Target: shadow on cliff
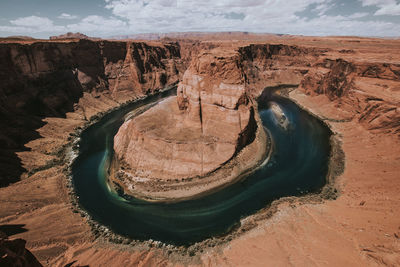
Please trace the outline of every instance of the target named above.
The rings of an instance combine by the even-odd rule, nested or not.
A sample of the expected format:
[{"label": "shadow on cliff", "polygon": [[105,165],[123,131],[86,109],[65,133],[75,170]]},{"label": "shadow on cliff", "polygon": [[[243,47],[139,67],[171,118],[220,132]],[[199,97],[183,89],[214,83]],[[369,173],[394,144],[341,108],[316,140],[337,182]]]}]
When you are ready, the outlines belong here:
[{"label": "shadow on cliff", "polygon": [[[100,83],[99,79],[104,78],[104,70],[103,59],[100,55],[99,46],[93,42],[81,42],[73,44],[64,44],[38,43],[28,46],[17,44],[0,44],[0,129],[0,188],[21,180],[21,175],[27,171],[16,153],[31,150],[25,146],[29,142],[41,137],[37,130],[47,123],[43,120],[48,117],[54,117],[65,118],[67,112],[74,112],[74,106],[88,89]],[[78,68],[82,72],[84,71],[89,83],[81,83]]]},{"label": "shadow on cliff", "polygon": [[25,227],[24,229],[25,224],[3,224],[5,225],[0,225],[0,232],[2,232],[8,237],[21,233],[27,232],[28,231]]},{"label": "shadow on cliff", "polygon": [[[63,266],[66,267],[70,267],[75,266],[74,264],[78,261],[75,260]],[[81,267],[91,267],[88,265],[80,265],[78,266]],[[77,266],[79,265],[76,265],[76,267]]]},{"label": "shadow on cliff", "polygon": [[10,236],[28,231],[28,230],[22,227],[26,226],[22,224],[7,224],[5,225],[0,225],[0,267],[5,266],[22,266],[41,267],[42,265],[30,251],[26,247],[26,240],[20,238],[12,239],[8,239]]},{"label": "shadow on cliff", "polygon": [[138,93],[144,94],[176,83],[180,72],[185,69],[184,64],[181,60],[180,45],[176,43],[171,43],[160,45],[150,45],[139,42],[98,41],[81,40],[77,42],[39,42],[27,45],[16,43],[0,43],[0,180],[0,188],[21,180],[21,175],[32,170],[26,170],[18,156],[18,152],[30,150],[25,145],[31,141],[41,137],[37,130],[45,125],[44,119],[50,117],[65,118],[67,113],[74,111],[74,106],[85,93],[108,91],[111,86],[115,90],[124,90],[133,94]]},{"label": "shadow on cliff", "polygon": [[83,89],[76,76],[71,72],[66,71],[62,72],[57,72],[43,76],[33,80],[25,80],[24,83],[13,84],[12,88],[7,88],[12,90],[21,91],[16,101],[0,101],[1,105],[0,112],[0,127],[2,130],[0,134],[0,188],[20,180],[22,174],[27,171],[16,153],[31,150],[24,145],[31,141],[42,137],[37,130],[45,125],[44,119],[48,117],[54,117],[65,118],[67,112],[72,112],[75,104],[83,94]]}]

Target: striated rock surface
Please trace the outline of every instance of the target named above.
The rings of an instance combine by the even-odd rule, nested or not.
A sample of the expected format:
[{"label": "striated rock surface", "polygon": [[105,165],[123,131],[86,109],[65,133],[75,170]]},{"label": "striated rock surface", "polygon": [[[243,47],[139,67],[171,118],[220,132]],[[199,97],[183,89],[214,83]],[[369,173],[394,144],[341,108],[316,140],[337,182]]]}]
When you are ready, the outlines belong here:
[{"label": "striated rock surface", "polygon": [[351,62],[340,58],[335,60],[329,59],[325,59],[317,63],[301,82],[300,90],[311,96],[322,95],[326,95],[330,101],[335,102],[338,109],[347,112],[346,119],[349,120],[356,119],[362,125],[371,130],[395,134],[400,138],[400,97],[396,92],[400,87],[400,64],[380,63],[370,63],[353,61]]},{"label": "striated rock surface", "polygon": [[227,52],[216,49],[211,51],[204,52],[192,60],[191,65],[185,73],[182,82],[178,85],[177,96],[166,100],[142,114],[124,123],[115,137],[114,142],[114,148],[117,159],[125,174],[131,178],[125,178],[127,184],[132,180],[143,178],[164,179],[188,178],[205,175],[219,168],[250,142],[254,140],[256,125],[253,108],[249,103],[249,99],[246,93],[245,78],[240,66],[239,56],[234,50]]},{"label": "striated rock surface", "polygon": [[290,87],[297,86],[302,80],[304,76],[311,68],[311,62],[315,62],[318,57],[323,55],[328,49],[309,47],[303,47],[295,45],[271,44],[251,44],[239,48],[240,59],[249,89],[248,90],[252,96],[257,97],[263,92],[265,88],[271,87]]},{"label": "striated rock surface", "polygon": [[[146,95],[175,84],[183,74],[185,62],[181,61],[180,46],[176,43],[144,43],[118,42],[81,40],[77,42],[39,42],[31,44],[8,43],[0,44],[0,122],[0,166],[2,170],[0,174],[0,187],[16,181],[27,166],[22,166],[15,152],[28,150],[23,144],[41,135],[34,130],[42,127],[45,123],[42,119],[48,117],[54,117],[65,118],[67,112],[75,112],[87,120],[102,110],[101,105],[115,106],[122,102]],[[91,106],[88,102],[95,102]]]}]

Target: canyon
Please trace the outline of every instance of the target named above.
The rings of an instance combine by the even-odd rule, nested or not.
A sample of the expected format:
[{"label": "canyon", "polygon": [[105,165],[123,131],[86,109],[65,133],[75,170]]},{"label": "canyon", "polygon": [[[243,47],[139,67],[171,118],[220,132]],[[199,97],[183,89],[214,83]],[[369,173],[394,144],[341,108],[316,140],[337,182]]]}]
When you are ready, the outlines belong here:
[{"label": "canyon", "polygon": [[[2,169],[0,180],[0,225],[25,225],[27,231],[11,236],[27,240],[27,247],[43,265],[63,266],[69,263],[79,265],[125,265],[210,265],[214,266],[245,265],[393,265],[400,265],[399,177],[400,153],[400,42],[396,40],[348,37],[277,37],[265,36],[265,40],[201,40],[168,40],[156,42],[108,41],[32,41],[0,43],[0,127],[0,165]],[[141,114],[126,121],[115,138],[116,158],[125,160],[126,167],[152,178],[158,177],[165,186],[173,177],[180,176],[184,179],[211,174],[248,149],[251,156],[247,168],[262,159],[254,151],[265,154],[257,143],[257,117],[255,101],[266,91],[281,88],[291,88],[280,92],[330,126],[344,153],[334,151],[344,162],[344,170],[332,169],[334,180],[329,183],[335,200],[324,200],[315,195],[280,199],[259,212],[242,220],[241,225],[219,243],[203,247],[171,249],[154,242],[140,242],[132,244],[116,244],[107,240],[112,234],[97,235],[85,218],[71,202],[71,193],[68,181],[68,149],[83,129],[111,111],[164,89],[177,87],[177,96],[165,100]],[[182,147],[176,157],[166,153],[170,144]],[[202,153],[188,161],[188,155],[200,148]],[[161,165],[172,157],[176,161],[167,166]],[[126,153],[128,147],[137,153]]]}]

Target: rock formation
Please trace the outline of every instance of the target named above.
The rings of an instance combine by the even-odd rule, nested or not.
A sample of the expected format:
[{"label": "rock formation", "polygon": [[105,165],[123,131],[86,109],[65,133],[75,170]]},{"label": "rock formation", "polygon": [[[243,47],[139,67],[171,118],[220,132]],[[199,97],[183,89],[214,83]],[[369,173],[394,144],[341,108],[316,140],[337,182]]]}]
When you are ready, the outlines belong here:
[{"label": "rock formation", "polygon": [[335,101],[340,109],[349,112],[348,118],[356,118],[362,125],[371,130],[381,131],[395,133],[400,139],[400,100],[394,92],[399,88],[400,76],[400,64],[378,63],[350,62],[343,59],[326,59],[317,63],[301,82],[300,89],[305,91],[309,95],[326,95],[331,101]]},{"label": "rock formation", "polygon": [[[115,159],[112,169],[111,180],[128,194],[154,200],[180,198],[179,193],[166,184],[169,180],[184,181],[181,185],[173,183],[174,187],[186,188],[185,198],[190,197],[190,183],[198,188],[200,184],[195,184],[192,179],[197,177],[214,177],[211,181],[219,179],[213,172],[219,169],[232,159],[247,145],[254,141],[255,137],[264,138],[257,134],[254,100],[260,95],[264,88],[284,85],[296,86],[311,67],[308,62],[325,51],[318,49],[300,48],[296,46],[276,45],[251,45],[239,48],[225,47],[214,48],[208,47],[192,57],[191,63],[177,89],[177,97],[166,100],[135,118],[129,120],[124,123],[115,137],[114,142]],[[259,147],[253,149],[256,156],[245,160],[256,165],[263,153]],[[214,187],[221,187],[223,179],[213,187],[208,179],[203,179],[204,188],[202,192],[211,191]],[[233,181],[232,177],[223,182],[227,184]],[[193,195],[198,195],[199,191],[195,189]],[[257,144],[264,143],[257,140]],[[162,191],[171,193],[159,193]]]},{"label": "rock formation", "polygon": [[135,181],[145,178],[158,179],[185,179],[204,176],[218,169],[236,155],[241,149],[254,140],[257,127],[255,119],[254,109],[247,94],[244,74],[240,66],[239,54],[233,50],[214,49],[210,51],[202,52],[199,56],[194,58],[185,73],[182,82],[178,85],[177,96],[166,100],[142,114],[124,123],[114,139],[114,148],[117,162],[122,167],[118,174],[120,178],[113,181],[120,183],[125,188],[133,188]]},{"label": "rock formation", "polygon": [[255,97],[259,97],[265,88],[271,87],[288,86],[297,86],[302,80],[305,74],[309,71],[311,66],[310,62],[314,62],[318,57],[324,54],[328,50],[319,48],[300,47],[295,45],[269,44],[249,44],[251,45],[240,47],[239,50],[240,56],[247,82],[249,85],[249,93]]},{"label": "rock formation", "polygon": [[56,36],[50,36],[49,40],[54,40],[71,39],[89,39],[91,38],[86,35],[78,32],[75,33],[69,32],[68,33]]},{"label": "rock formation", "polygon": [[279,125],[282,129],[287,130],[289,129],[290,123],[284,112],[280,106],[276,103],[274,102],[270,102],[269,105],[269,107],[274,116],[275,121],[277,125]]},{"label": "rock formation", "polygon": [[[175,43],[152,43],[110,42],[106,41],[96,42],[83,40],[69,43],[42,42],[26,45],[15,43],[0,44],[0,56],[2,64],[0,64],[0,126],[2,130],[0,134],[0,164],[2,171],[0,175],[0,187],[18,179],[23,170],[15,152],[28,150],[23,145],[29,141],[40,136],[35,130],[45,124],[42,119],[46,117],[65,117],[67,112],[75,111],[83,115],[86,120],[99,112],[100,106],[99,96],[104,97],[107,105],[112,105],[146,95],[175,84],[183,73],[185,63],[180,58],[180,46]],[[95,103],[88,106],[88,101]]]}]

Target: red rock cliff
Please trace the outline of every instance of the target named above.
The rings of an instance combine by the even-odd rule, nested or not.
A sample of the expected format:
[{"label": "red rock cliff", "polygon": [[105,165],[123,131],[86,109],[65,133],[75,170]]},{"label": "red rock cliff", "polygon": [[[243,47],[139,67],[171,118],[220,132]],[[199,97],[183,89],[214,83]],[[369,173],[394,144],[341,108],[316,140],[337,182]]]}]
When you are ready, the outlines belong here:
[{"label": "red rock cliff", "polygon": [[351,62],[338,58],[340,59],[325,59],[315,63],[313,67],[301,83],[300,89],[311,95],[327,95],[331,101],[335,101],[339,110],[347,111],[349,119],[356,119],[368,129],[394,133],[400,137],[400,100],[395,92],[400,88],[400,64],[381,63]]},{"label": "red rock cliff", "polygon": [[294,46],[279,44],[253,44],[239,48],[240,60],[245,75],[246,82],[248,85],[248,92],[255,97],[259,96],[266,87],[273,87],[283,85],[298,85],[309,70],[312,62],[315,62],[318,57],[324,54],[328,50],[324,49],[311,48]]},{"label": "red rock cliff", "polygon": [[[38,138],[39,134],[34,130],[44,125],[43,118],[48,117],[65,117],[66,113],[72,111],[81,111],[87,119],[101,110],[95,111],[88,110],[87,102],[77,103],[85,93],[93,97],[103,96],[111,103],[124,101],[153,92],[176,83],[183,72],[185,63],[181,60],[180,47],[178,43],[141,43],[100,41],[96,42],[85,40],[77,42],[43,42],[26,45],[14,43],[0,44],[0,124],[2,130],[0,134],[0,166],[2,170],[0,177],[0,185],[5,185],[14,180],[23,172],[20,161],[14,152],[25,150],[24,144],[30,140]],[[91,109],[97,109],[95,104]]]}]

